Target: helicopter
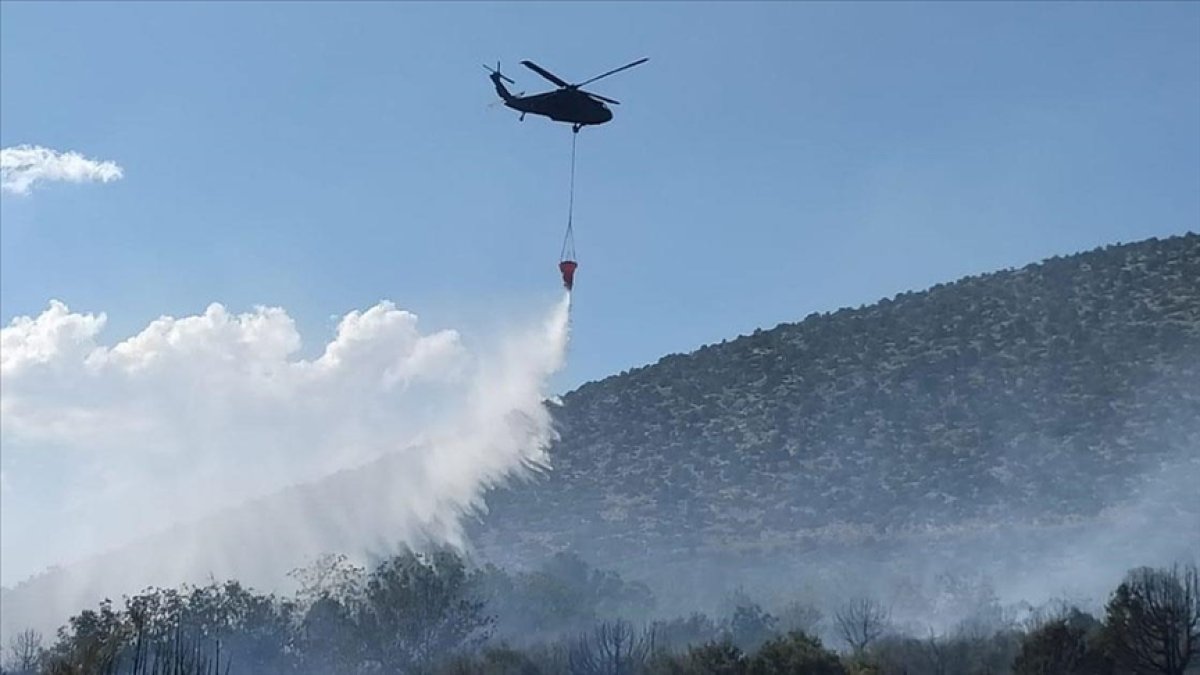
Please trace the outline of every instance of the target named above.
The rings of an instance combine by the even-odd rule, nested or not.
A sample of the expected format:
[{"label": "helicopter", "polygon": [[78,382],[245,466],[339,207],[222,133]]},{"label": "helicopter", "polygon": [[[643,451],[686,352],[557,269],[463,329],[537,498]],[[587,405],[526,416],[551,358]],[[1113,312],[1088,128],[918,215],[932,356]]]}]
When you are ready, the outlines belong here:
[{"label": "helicopter", "polygon": [[583,90],[582,86],[645,62],[649,59],[643,58],[576,84],[570,84],[531,61],[527,60],[519,62],[559,87],[557,90],[525,96],[521,94],[513,95],[502,83],[516,84],[513,80],[502,74],[498,63],[494,69],[486,65],[496,89],[505,106],[521,113],[520,120],[523,121],[526,114],[545,116],[555,121],[572,123],[573,132],[577,133],[583,126],[604,124],[614,118],[611,110],[606,104],[620,104],[616,100]]}]

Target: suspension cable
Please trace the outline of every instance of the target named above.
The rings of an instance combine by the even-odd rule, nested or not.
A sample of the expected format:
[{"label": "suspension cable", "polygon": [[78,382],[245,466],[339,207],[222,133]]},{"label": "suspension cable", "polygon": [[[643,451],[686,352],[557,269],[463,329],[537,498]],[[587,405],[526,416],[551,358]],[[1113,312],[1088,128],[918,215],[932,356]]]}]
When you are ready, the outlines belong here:
[{"label": "suspension cable", "polygon": [[560,257],[561,260],[573,260],[575,256],[574,240],[573,233],[573,213],[575,182],[576,153],[577,133],[572,133],[569,200],[568,219],[566,232]]}]

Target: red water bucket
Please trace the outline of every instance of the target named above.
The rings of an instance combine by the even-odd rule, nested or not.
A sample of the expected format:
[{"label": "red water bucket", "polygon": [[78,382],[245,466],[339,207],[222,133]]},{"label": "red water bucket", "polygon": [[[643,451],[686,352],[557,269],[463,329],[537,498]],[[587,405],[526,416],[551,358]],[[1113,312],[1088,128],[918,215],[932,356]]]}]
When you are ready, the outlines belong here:
[{"label": "red water bucket", "polygon": [[573,279],[575,271],[577,267],[577,263],[570,260],[565,260],[560,262],[559,266],[565,288],[569,290],[573,289]]}]

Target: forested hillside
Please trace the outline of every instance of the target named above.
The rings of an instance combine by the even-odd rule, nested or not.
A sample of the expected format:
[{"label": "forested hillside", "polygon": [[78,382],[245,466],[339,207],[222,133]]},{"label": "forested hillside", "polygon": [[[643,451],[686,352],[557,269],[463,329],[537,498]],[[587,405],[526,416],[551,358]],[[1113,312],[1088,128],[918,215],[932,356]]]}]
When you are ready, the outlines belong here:
[{"label": "forested hillside", "polygon": [[[784,550],[816,541],[870,540],[997,527],[1083,522],[1138,499],[1158,475],[1200,474],[1200,238],[1192,234],[1113,246],[896,295],[867,307],[816,314],[589,384],[565,396],[556,413],[563,439],[552,449],[553,469],[534,482],[490,494],[490,513],[474,530],[482,548],[500,559],[536,557],[558,548],[572,548],[601,564],[619,564],[631,557]],[[1178,480],[1153,484],[1175,517],[1199,517],[1196,493]]]}]

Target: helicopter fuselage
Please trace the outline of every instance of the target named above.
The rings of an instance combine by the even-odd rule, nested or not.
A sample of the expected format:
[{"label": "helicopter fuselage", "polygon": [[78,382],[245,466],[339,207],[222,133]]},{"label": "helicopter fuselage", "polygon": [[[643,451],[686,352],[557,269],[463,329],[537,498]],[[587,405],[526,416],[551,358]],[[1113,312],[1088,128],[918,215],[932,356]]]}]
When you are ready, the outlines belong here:
[{"label": "helicopter fuselage", "polygon": [[565,122],[580,125],[600,125],[613,119],[613,112],[602,102],[596,100],[577,90],[564,89],[527,96],[513,96],[505,100],[505,106],[523,113],[544,116],[556,121]]}]

